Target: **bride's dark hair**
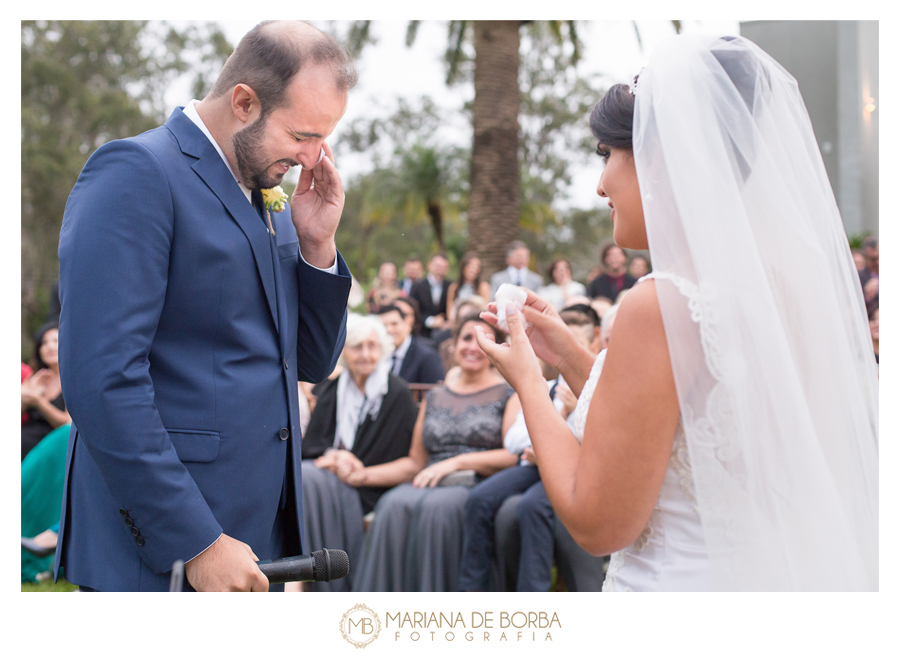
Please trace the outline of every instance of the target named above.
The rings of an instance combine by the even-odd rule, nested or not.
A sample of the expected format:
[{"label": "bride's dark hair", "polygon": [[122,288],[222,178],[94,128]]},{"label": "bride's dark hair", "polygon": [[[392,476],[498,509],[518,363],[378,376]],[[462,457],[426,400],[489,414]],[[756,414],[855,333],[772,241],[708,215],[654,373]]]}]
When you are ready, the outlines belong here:
[{"label": "bride's dark hair", "polygon": [[595,104],[590,115],[590,127],[593,134],[600,144],[609,147],[628,149],[632,148],[632,132],[635,97],[631,92],[629,86],[624,84],[616,84],[610,88],[600,101]]}]

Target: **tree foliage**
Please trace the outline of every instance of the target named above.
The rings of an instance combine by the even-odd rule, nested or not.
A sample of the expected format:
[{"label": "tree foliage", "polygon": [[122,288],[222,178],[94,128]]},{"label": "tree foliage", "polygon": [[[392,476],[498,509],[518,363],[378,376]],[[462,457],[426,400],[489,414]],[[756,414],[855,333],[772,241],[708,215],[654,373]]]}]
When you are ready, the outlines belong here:
[{"label": "tree foliage", "polygon": [[[466,204],[468,180],[468,150],[448,143],[441,136],[441,128],[448,121],[447,112],[437,107],[430,98],[424,97],[415,102],[398,99],[395,109],[373,108],[374,118],[354,120],[343,134],[339,150],[365,154],[374,164],[373,171],[347,183],[347,201],[338,237],[339,247],[356,267],[358,275],[376,268],[379,260],[387,258],[402,259],[406,254],[386,254],[378,248],[375,231],[393,233],[397,228],[402,239],[385,243],[396,252],[398,246],[406,244],[407,234],[417,237],[417,247],[406,246],[411,251],[420,251],[423,256],[435,249],[446,250],[457,243],[447,237],[460,234],[463,210]],[[422,226],[430,227],[430,233],[417,230]],[[350,223],[357,230],[347,230]]]},{"label": "tree foliage", "polygon": [[560,27],[552,22],[531,22],[524,31],[519,85],[521,92],[519,155],[523,199],[520,218],[522,228],[533,233],[541,233],[545,227],[560,221],[552,205],[560,205],[565,198],[572,181],[571,168],[573,164],[585,164],[593,154],[594,147],[587,120],[591,108],[604,93],[597,74],[583,76],[572,63],[573,56],[582,48],[575,35],[572,41],[562,40],[558,34]]},{"label": "tree foliage", "polygon": [[[91,152],[107,141],[134,135],[160,125],[164,120],[164,94],[178,77],[190,74],[195,97],[202,97],[210,86],[210,81],[232,49],[220,30],[212,25],[194,25],[180,30],[164,23],[141,21],[40,21],[21,22],[22,107],[21,156],[22,266],[22,314],[23,344],[27,344],[32,331],[43,321],[52,284],[58,276],[57,241],[66,199]],[[116,203],[114,190],[109,203]]]},{"label": "tree foliage", "polygon": [[[435,189],[434,182],[440,181],[442,192],[437,194],[460,220],[444,226],[444,242],[453,262],[471,242],[469,231],[469,164],[473,153],[467,148],[448,147],[440,132],[455,112],[471,121],[472,105],[440,111],[427,97],[416,103],[399,100],[393,111],[376,102],[370,114],[386,116],[355,121],[342,136],[341,147],[365,155],[374,163],[373,173],[347,183],[348,206],[338,238],[343,254],[352,254],[358,276],[375,269],[381,260],[402,261],[410,251],[425,255],[438,246],[438,240],[428,241],[428,233],[413,229],[417,221],[427,226],[421,203],[411,204],[410,198],[427,198],[416,190]],[[606,211],[560,211],[570,186],[572,165],[585,163],[594,153],[587,121],[589,109],[603,94],[598,76],[582,75],[577,66],[583,48],[572,22],[530,21],[520,26],[522,42],[519,71],[518,160],[521,183],[521,201],[517,224],[540,264],[561,252],[579,261],[596,260],[596,245],[610,234]],[[448,23],[448,40],[445,56],[448,81],[453,84],[472,84],[475,50],[471,38],[473,22],[453,21]],[[356,23],[348,38],[352,39],[364,34],[370,44],[375,37]],[[415,36],[419,23],[411,20],[407,32],[407,44]],[[384,232],[402,240],[379,242],[378,235]],[[346,231],[348,222],[359,228]],[[403,210],[415,206],[415,215]],[[362,214],[350,220],[349,212]]]}]

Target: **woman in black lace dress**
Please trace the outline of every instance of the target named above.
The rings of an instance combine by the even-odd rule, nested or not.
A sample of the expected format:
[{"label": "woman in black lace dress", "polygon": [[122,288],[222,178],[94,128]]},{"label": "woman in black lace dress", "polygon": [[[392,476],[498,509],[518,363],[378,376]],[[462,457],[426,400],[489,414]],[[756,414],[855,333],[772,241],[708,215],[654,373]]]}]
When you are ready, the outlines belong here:
[{"label": "woman in black lace dress", "polygon": [[45,324],[36,332],[34,357],[35,373],[21,384],[21,411],[28,416],[21,425],[21,460],[46,436],[56,428],[71,423],[71,419],[66,409],[62,393],[59,374],[58,347],[58,323],[54,321]]},{"label": "woman in black lace dress", "polygon": [[360,564],[350,566],[357,570],[356,591],[456,591],[458,583],[458,567],[462,544],[463,514],[469,488],[484,477],[516,463],[516,457],[503,448],[503,435],[515,418],[519,408],[518,399],[509,385],[492,367],[475,340],[475,325],[480,324],[490,331],[497,331],[474,314],[463,319],[456,332],[454,356],[458,365],[448,373],[445,384],[432,390],[421,406],[409,455],[389,463],[356,470],[345,479],[355,486],[391,486],[404,483],[383,496],[375,509],[375,518],[367,533]]}]

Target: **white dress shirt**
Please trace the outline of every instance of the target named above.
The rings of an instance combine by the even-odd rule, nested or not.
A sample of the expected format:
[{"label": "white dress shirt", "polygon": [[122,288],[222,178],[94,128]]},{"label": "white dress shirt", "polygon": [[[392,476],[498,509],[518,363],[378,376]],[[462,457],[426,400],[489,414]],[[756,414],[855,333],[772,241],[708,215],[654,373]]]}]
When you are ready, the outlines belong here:
[{"label": "white dress shirt", "polygon": [[400,346],[396,348],[392,356],[393,361],[392,374],[399,376],[401,367],[412,341],[412,336],[408,335]]},{"label": "white dress shirt", "polygon": [[509,274],[511,283],[513,283],[513,285],[522,286],[525,282],[527,274],[529,271],[527,267],[519,269],[510,266],[506,269]]},{"label": "white dress shirt", "polygon": [[429,274],[427,277],[430,287],[432,300],[435,305],[439,304],[443,291],[443,281],[437,279]]}]

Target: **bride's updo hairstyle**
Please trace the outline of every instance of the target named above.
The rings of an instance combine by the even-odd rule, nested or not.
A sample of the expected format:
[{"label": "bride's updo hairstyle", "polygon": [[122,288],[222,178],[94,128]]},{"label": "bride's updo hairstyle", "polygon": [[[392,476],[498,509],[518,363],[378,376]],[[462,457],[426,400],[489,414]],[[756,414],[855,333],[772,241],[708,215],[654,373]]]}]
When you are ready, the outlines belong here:
[{"label": "bride's updo hairstyle", "polygon": [[599,143],[609,147],[625,149],[632,149],[632,132],[635,98],[627,84],[616,84],[610,88],[600,101],[595,104],[590,115],[590,126],[592,133]]}]

